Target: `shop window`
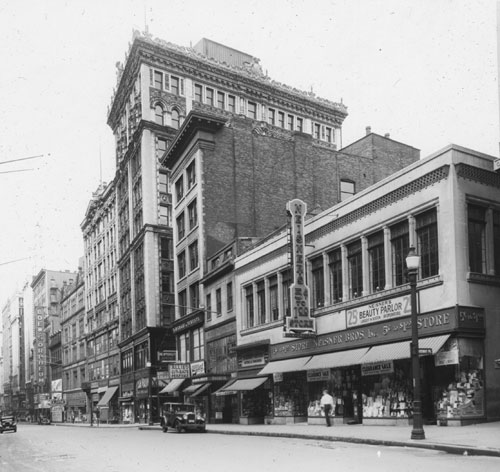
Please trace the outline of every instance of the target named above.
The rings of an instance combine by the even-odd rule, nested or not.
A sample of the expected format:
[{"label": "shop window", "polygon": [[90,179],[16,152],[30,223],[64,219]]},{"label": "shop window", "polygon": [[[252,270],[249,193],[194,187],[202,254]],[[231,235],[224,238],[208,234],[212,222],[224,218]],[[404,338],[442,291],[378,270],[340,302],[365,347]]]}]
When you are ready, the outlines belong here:
[{"label": "shop window", "polygon": [[262,282],[257,283],[257,297],[258,319],[258,324],[266,324],[266,304],[265,289],[265,285],[264,281],[260,281]]},{"label": "shop window", "polygon": [[469,259],[470,272],[482,273],[486,273],[486,210],[484,207],[473,205],[468,205],[468,225]]},{"label": "shop window", "polygon": [[390,228],[391,236],[392,263],[393,275],[393,286],[401,286],[407,282],[406,258],[409,251],[409,226],[407,220],[395,225]]},{"label": "shop window", "polygon": [[344,179],[340,181],[340,200],[343,201],[351,197],[355,194],[355,183],[352,181]]},{"label": "shop window", "polygon": [[361,241],[357,241],[347,246],[347,255],[348,265],[350,298],[356,298],[362,296],[363,286],[362,261],[362,252]]},{"label": "shop window", "polygon": [[342,263],[341,250],[337,249],[329,253],[329,262],[330,284],[330,295],[331,303],[338,303],[342,301],[343,297],[343,288],[342,267]]},{"label": "shop window", "polygon": [[322,256],[317,257],[311,261],[312,271],[312,305],[316,308],[323,307],[325,299],[324,281],[323,258]]},{"label": "shop window", "polygon": [[233,284],[232,282],[228,282],[226,286],[227,307],[227,311],[231,311],[233,308]]},{"label": "shop window", "polygon": [[377,233],[368,237],[368,250],[371,292],[376,292],[384,289],[385,285],[385,268],[384,237],[383,230]]},{"label": "shop window", "polygon": [[269,279],[269,291],[270,307],[270,311],[271,321],[275,321],[279,320],[279,314],[278,291],[278,285],[277,276],[274,276]]},{"label": "shop window", "polygon": [[254,307],[253,286],[251,285],[245,288],[246,309],[246,313],[247,327],[249,328],[254,326]]},{"label": "shop window", "polygon": [[438,240],[437,223],[437,213],[435,208],[417,216],[416,217],[417,250],[421,258],[420,267],[420,274],[421,278],[425,278],[439,274]]}]

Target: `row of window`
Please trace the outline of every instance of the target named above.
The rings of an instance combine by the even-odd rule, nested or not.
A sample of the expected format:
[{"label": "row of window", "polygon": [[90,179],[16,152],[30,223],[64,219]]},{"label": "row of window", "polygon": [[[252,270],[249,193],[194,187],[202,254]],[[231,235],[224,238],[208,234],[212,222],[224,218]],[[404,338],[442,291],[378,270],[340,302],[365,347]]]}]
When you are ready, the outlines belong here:
[{"label": "row of window", "polygon": [[178,352],[178,358],[180,362],[195,362],[204,359],[204,332],[203,328],[198,328],[191,331],[179,335]]},{"label": "row of window", "polygon": [[[223,309],[222,302],[223,298],[222,287],[220,287],[215,289],[215,303],[212,307],[212,293],[206,294],[206,320],[211,322],[213,314],[218,317],[223,315]],[[229,312],[233,310],[233,284],[230,280],[225,286],[225,313]]]},{"label": "row of window", "polygon": [[188,254],[188,260],[186,260],[186,251],[184,250],[180,252],[177,256],[177,263],[179,279],[181,279],[187,275],[190,272],[198,268],[199,264],[199,258],[198,241],[196,240],[189,245],[187,250]]},{"label": "row of window", "polygon": [[195,282],[186,289],[179,291],[178,296],[178,311],[180,318],[198,309],[200,304],[199,291],[199,283]]},{"label": "row of window", "polygon": [[196,184],[196,161],[194,160],[186,167],[185,176],[184,173],[176,180],[175,184],[175,188],[176,204],[180,202],[188,191]]},{"label": "row of window", "polygon": [[[188,225],[187,232],[189,232],[195,228],[198,224],[197,200],[195,198],[187,207]],[[186,230],[186,222],[185,213],[184,211],[179,214],[176,220],[177,237],[179,242],[187,235]]]}]

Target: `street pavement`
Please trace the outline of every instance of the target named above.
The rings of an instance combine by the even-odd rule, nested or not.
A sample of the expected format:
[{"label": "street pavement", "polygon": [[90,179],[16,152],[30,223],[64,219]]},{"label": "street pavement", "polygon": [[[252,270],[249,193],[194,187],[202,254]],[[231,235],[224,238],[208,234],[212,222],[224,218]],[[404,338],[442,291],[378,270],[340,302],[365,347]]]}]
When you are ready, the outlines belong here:
[{"label": "street pavement", "polygon": [[[411,426],[380,426],[356,424],[352,425],[336,425],[328,428],[324,425],[309,425],[305,423],[299,423],[284,425],[269,425],[207,424],[207,432],[217,434],[251,435],[310,439],[376,445],[421,448],[447,452],[452,454],[489,456],[500,457],[500,422],[491,422],[467,426],[457,427],[428,425],[424,427],[425,439],[419,440],[411,440]],[[154,429],[161,430],[159,424],[151,425],[141,424],[119,425],[100,424],[92,427],[111,428],[137,428],[143,430]],[[91,427],[87,424],[56,423],[55,426],[82,427]]]}]

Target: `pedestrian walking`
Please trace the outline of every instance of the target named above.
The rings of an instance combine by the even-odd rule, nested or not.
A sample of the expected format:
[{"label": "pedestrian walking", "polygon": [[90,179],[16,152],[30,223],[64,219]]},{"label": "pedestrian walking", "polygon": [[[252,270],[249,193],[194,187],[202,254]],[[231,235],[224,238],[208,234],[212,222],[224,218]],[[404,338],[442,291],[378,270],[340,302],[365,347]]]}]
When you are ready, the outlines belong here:
[{"label": "pedestrian walking", "polygon": [[331,422],[330,413],[334,407],[334,403],[333,398],[328,392],[329,391],[325,389],[324,391],[323,389],[323,394],[320,401],[321,406],[325,414],[327,428],[331,426]]}]

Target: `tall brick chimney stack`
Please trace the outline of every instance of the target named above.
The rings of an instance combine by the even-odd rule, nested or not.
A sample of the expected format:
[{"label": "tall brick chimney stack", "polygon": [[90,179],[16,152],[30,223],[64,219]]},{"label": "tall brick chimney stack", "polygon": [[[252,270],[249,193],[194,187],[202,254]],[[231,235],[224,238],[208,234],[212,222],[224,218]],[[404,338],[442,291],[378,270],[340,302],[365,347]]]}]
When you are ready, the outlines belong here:
[{"label": "tall brick chimney stack", "polygon": [[366,129],[366,135],[369,135],[371,132],[371,126],[367,126]]}]

